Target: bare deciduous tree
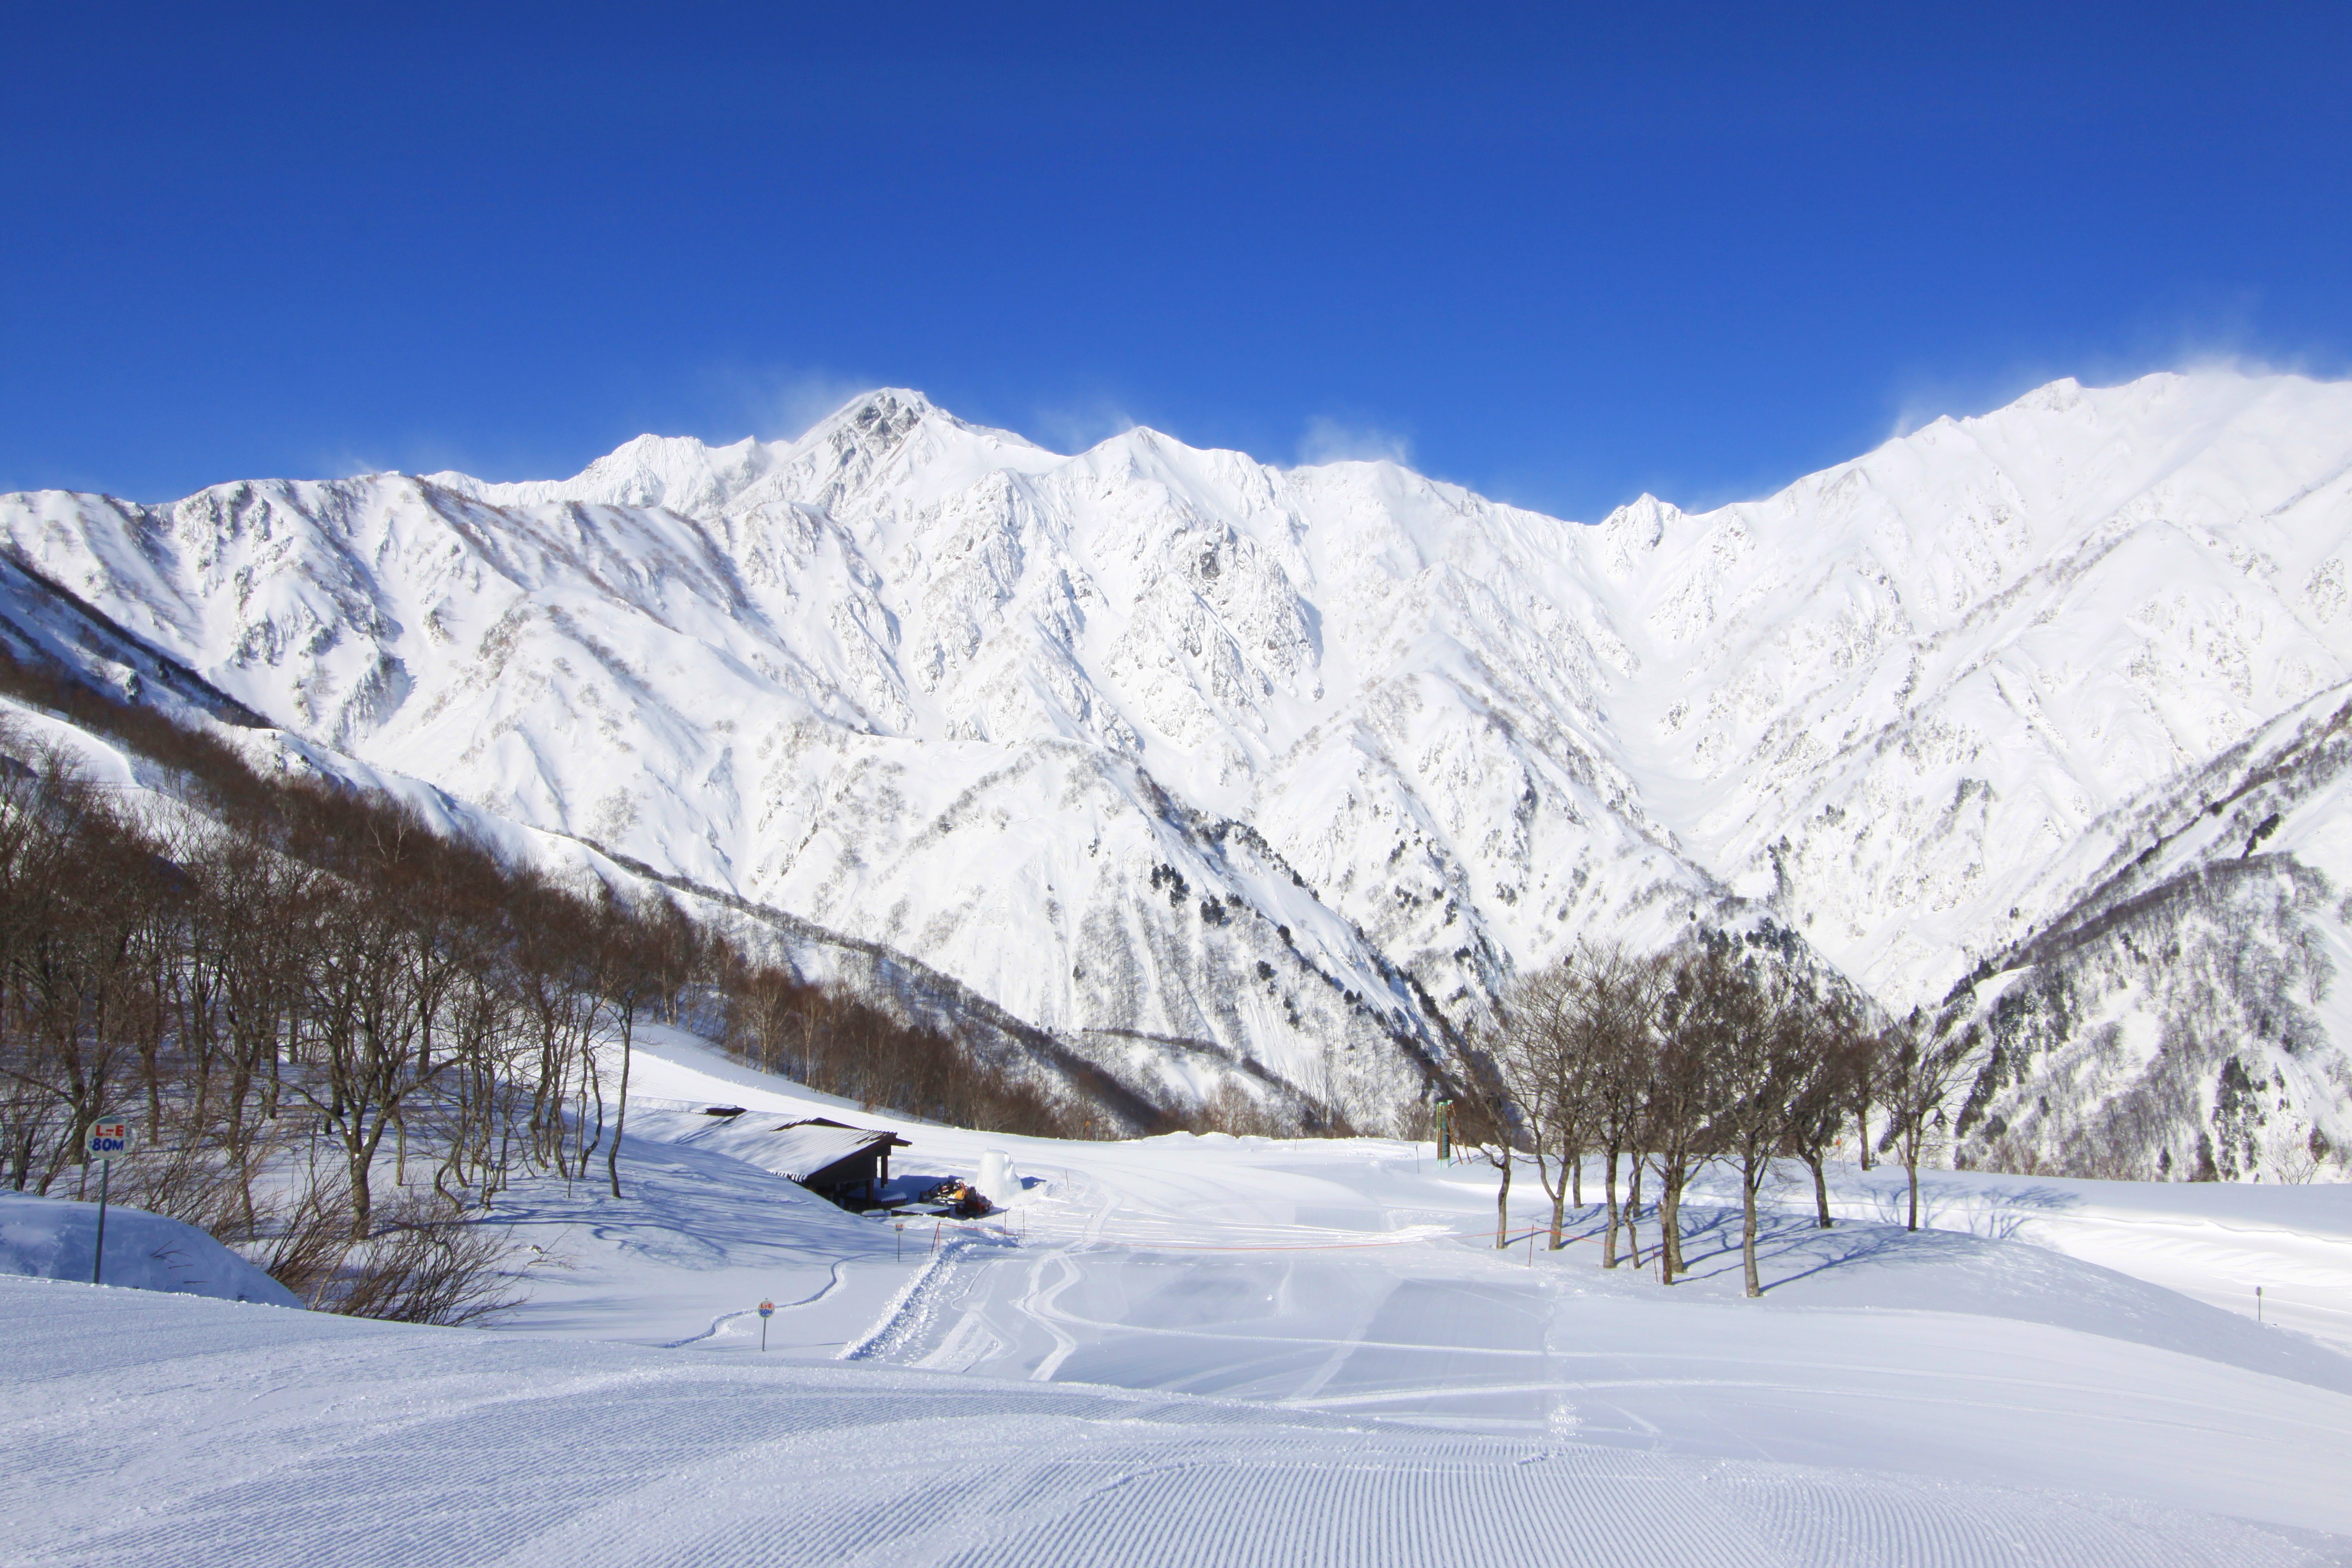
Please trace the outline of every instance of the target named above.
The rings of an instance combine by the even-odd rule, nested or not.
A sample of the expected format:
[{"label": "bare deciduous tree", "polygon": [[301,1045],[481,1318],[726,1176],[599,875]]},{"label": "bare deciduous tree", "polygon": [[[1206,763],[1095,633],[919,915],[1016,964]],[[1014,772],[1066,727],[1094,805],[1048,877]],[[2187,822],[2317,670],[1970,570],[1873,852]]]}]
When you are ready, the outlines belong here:
[{"label": "bare deciduous tree", "polygon": [[1503,1001],[1490,1041],[1489,1053],[1501,1095],[1516,1111],[1528,1141],[1539,1183],[1549,1201],[1551,1247],[1561,1246],[1563,1210],[1573,1164],[1580,1109],[1574,1101],[1574,1058],[1580,1047],[1579,990],[1571,967],[1564,963],[1543,970],[1515,985]]},{"label": "bare deciduous tree", "polygon": [[1883,1072],[1882,1096],[1889,1122],[1880,1146],[1896,1151],[1906,1166],[1908,1186],[1908,1230],[1916,1231],[1919,1218],[1918,1168],[1932,1135],[1943,1123],[1945,1104],[1967,1074],[1973,1044],[1973,1035],[1937,1036],[1924,1015],[1916,1011],[1885,1030],[1876,1058]]},{"label": "bare deciduous tree", "polygon": [[1792,1091],[1787,1141],[1790,1150],[1805,1164],[1812,1179],[1818,1227],[1827,1229],[1834,1225],[1829,1205],[1825,1165],[1832,1149],[1838,1144],[1855,1098],[1853,1084],[1875,1079],[1879,1037],[1864,1024],[1858,1005],[1849,996],[1833,995],[1821,1000],[1814,1014],[1815,1047],[1802,1078]]}]

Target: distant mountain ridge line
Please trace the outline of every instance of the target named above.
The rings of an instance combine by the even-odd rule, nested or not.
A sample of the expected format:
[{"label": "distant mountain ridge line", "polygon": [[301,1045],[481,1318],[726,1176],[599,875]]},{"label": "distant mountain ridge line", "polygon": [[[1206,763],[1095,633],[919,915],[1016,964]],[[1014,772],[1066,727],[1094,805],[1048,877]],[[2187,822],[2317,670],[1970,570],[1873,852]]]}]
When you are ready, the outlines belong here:
[{"label": "distant mountain ridge line", "polygon": [[[2204,371],[2095,389],[2062,380],[1984,416],[1938,420],[1763,499],[1692,514],[1647,495],[1588,526],[1498,504],[1381,458],[1280,468],[1136,428],[1069,456],[955,417],[903,388],[861,395],[791,442],[639,437],[567,479],[490,484],[457,473],[220,487],[157,509],[48,492],[0,497],[0,540],[42,575],[251,711],[512,818],[920,961],[1057,1039],[1196,1038],[1292,1084],[1324,1083],[1363,1126],[1419,1097],[1426,1069],[1512,976],[1594,931],[1656,943],[1694,924],[1777,922],[1891,1008],[1928,1002],[2087,912],[2119,814],[2142,810],[2352,669],[2352,384]],[[2277,850],[2327,877],[2352,876],[2326,797],[2284,814]],[[2352,1139],[2352,1085],[2309,1063],[2290,1113]],[[1154,1099],[1217,1093],[1210,1068],[1134,1059]],[[1244,825],[1254,844],[1213,843],[1219,822]],[[1348,994],[1402,1005],[1371,1017]]]}]

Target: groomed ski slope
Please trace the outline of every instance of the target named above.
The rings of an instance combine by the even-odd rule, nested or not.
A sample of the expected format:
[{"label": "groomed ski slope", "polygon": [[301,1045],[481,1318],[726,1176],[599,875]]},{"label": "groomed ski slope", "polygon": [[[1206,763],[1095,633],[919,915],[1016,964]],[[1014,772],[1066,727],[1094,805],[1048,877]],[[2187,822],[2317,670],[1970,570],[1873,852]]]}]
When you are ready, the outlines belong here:
[{"label": "groomed ski slope", "polygon": [[[1292,1143],[1181,1136],[1112,1145],[1017,1140],[871,1117],[748,1072],[673,1037],[636,1059],[624,1200],[554,1184],[517,1194],[534,1299],[493,1331],[406,1328],[128,1289],[1,1279],[0,1561],[33,1563],[2291,1563],[2352,1560],[2352,1360],[2315,1335],[2227,1310],[2235,1268],[2302,1268],[2308,1306],[2352,1305],[2352,1188],[2139,1188],[1941,1174],[1929,1188],[1942,1229],[1912,1237],[1875,1220],[1893,1184],[1849,1172],[1838,1196],[1851,1221],[1824,1235],[1798,1223],[1801,1190],[1768,1227],[1765,1300],[1740,1299],[1733,1227],[1699,1212],[1688,1284],[1598,1269],[1595,1247],[1493,1252],[1494,1173],[1386,1141]],[[761,1133],[813,1110],[904,1132],[898,1170],[972,1173],[983,1149],[1006,1149],[1029,1184],[1010,1214],[945,1247],[816,1205],[758,1165]],[[2213,1301],[2066,1255],[2072,1247],[2129,1262],[2134,1235],[2149,1237],[2150,1270]],[[764,1355],[752,1304],[777,1301]],[[722,1101],[751,1112],[723,1123],[698,1112]]]}]

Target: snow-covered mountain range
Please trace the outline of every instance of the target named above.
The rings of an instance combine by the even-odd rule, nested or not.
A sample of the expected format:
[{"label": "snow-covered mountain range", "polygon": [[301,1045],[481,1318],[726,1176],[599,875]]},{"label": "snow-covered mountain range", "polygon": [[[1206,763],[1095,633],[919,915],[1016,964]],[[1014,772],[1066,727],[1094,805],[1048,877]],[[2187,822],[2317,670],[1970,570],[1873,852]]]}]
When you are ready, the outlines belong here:
[{"label": "snow-covered mountain range", "polygon": [[0,497],[0,608],[16,633],[119,680],[137,660],[58,617],[145,645],[296,737],[688,885],[939,972],[1165,1103],[1238,1076],[1335,1100],[1375,1126],[1416,1096],[1421,1065],[1513,974],[1595,934],[1655,944],[1696,921],[1775,921],[1891,1008],[1950,1005],[1996,1046],[1959,1124],[1969,1157],[2294,1174],[2315,1145],[2352,1143],[2352,1015],[2331,980],[2346,950],[2352,827],[2340,781],[2352,665],[2352,384],[2208,372],[2095,390],[2060,381],[1983,418],[1941,420],[1764,500],[1693,515],[1647,497],[1590,526],[1501,505],[1385,461],[1281,468],[1137,428],[1072,457],[961,421],[904,390],[865,395],[789,443],[638,437],[569,480],[492,485],[456,473],[221,485],[161,508],[55,490]]}]

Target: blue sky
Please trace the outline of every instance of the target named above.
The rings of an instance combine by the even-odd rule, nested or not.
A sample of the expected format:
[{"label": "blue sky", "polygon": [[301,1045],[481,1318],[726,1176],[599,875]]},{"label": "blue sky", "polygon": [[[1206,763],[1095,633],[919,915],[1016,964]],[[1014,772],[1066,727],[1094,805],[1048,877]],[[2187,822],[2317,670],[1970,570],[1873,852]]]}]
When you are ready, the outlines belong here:
[{"label": "blue sky", "polygon": [[981,6],[914,4],[816,6],[127,8],[9,5],[0,191],[15,221],[0,253],[0,488],[64,485],[159,500],[229,478],[457,466],[494,479],[566,474],[636,432],[791,435],[830,400],[871,384],[916,385],[957,413],[1070,447],[1137,422],[1278,461],[1386,450],[1488,493],[1587,519],[1646,489],[1688,505],[1764,492],[1937,412],[1978,412],[2059,374],[2102,381],[2220,356],[2342,375],[2352,362],[2352,7],[1801,7]]}]

